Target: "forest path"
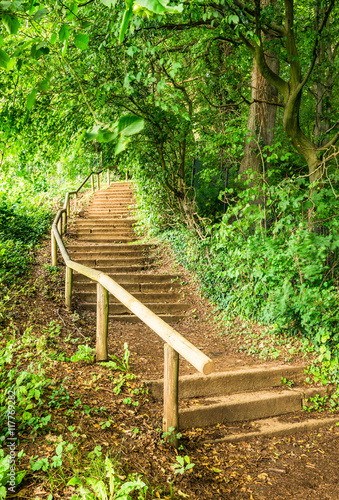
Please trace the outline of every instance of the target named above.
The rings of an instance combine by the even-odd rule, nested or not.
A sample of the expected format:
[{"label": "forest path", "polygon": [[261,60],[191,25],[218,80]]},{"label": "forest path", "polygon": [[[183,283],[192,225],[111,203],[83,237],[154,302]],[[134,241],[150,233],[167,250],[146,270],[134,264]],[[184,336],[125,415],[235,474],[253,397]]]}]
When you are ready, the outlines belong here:
[{"label": "forest path", "polygon": [[[247,342],[250,346],[257,345],[254,358],[241,351],[241,345],[231,336],[222,334],[222,322],[216,320],[216,312],[211,304],[200,295],[189,274],[175,263],[169,249],[155,243],[145,243],[133,232],[135,204],[132,182],[119,183],[112,183],[105,191],[97,191],[87,209],[73,221],[69,234],[71,241],[67,248],[73,260],[106,273],[154,312],[169,323],[188,340],[215,361],[215,373],[207,377],[197,375],[195,369],[181,358],[179,389],[180,407],[179,424],[181,429],[235,423],[230,439],[244,439],[244,425],[238,423],[246,422],[245,433],[250,437],[262,432],[284,434],[304,427],[305,414],[300,415],[300,422],[288,421],[288,417],[277,418],[283,415],[290,415],[301,411],[307,399],[317,394],[324,395],[326,391],[322,388],[305,386],[305,362],[302,358],[302,350],[292,347],[299,355],[288,356],[291,345],[279,347],[281,351],[280,360],[269,361],[271,355],[259,356],[269,348],[262,331],[245,330],[240,338],[242,343],[248,334]],[[127,342],[132,355],[131,370],[136,374],[143,377],[154,400],[162,400],[163,341],[148,327],[142,323],[112,296],[110,296],[108,345],[109,353],[116,353],[116,345]],[[80,310],[94,313],[96,309],[96,284],[81,275],[74,275],[75,299]],[[211,438],[225,439],[224,432],[213,432]],[[318,426],[319,422],[311,421],[310,426]]]}]

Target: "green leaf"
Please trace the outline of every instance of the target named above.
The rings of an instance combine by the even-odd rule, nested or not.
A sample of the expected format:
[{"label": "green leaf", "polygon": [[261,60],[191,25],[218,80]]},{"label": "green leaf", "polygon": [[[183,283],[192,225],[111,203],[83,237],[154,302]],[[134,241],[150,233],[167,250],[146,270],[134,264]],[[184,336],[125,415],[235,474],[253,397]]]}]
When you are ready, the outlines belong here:
[{"label": "green leaf", "polygon": [[69,37],[69,28],[67,24],[64,24],[59,31],[59,39],[61,42],[66,40],[67,41]]},{"label": "green leaf", "polygon": [[32,109],[35,103],[36,99],[37,90],[34,87],[28,96],[26,102],[26,106],[29,111]]},{"label": "green leaf", "polygon": [[160,15],[167,13],[181,13],[183,9],[183,5],[173,6],[168,6],[169,0],[138,0],[134,4],[134,9],[143,8],[153,13]]},{"label": "green leaf", "polygon": [[115,148],[114,152],[116,155],[123,151],[127,148],[128,145],[131,140],[132,139],[128,138],[121,137],[118,142]]},{"label": "green leaf", "polygon": [[125,136],[130,136],[139,133],[144,127],[144,120],[141,118],[137,116],[133,115],[128,115],[121,117],[118,121],[118,132]]},{"label": "green leaf", "polygon": [[0,67],[7,69],[7,66],[10,60],[9,56],[6,53],[6,52],[1,49],[0,50]]},{"label": "green leaf", "polygon": [[53,33],[51,36],[50,41],[53,45],[56,41],[57,39],[57,33]]},{"label": "green leaf", "polygon": [[110,7],[114,7],[116,3],[116,0],[100,0],[105,6]]},{"label": "green leaf", "polygon": [[131,4],[129,8],[125,10],[122,22],[120,27],[119,42],[120,44],[124,40],[124,36],[129,24],[129,22],[133,14],[133,8]]},{"label": "green leaf", "polygon": [[7,30],[10,34],[17,34],[18,31],[20,27],[20,23],[17,17],[11,14],[3,14],[2,17],[2,21]]},{"label": "green leaf", "polygon": [[48,13],[48,9],[44,8],[40,9],[34,14],[33,19],[36,21],[38,21],[42,19]]},{"label": "green leaf", "polygon": [[2,10],[6,10],[10,7],[11,3],[11,1],[4,1],[0,2],[0,7]]},{"label": "green leaf", "polygon": [[84,50],[87,48],[89,41],[89,37],[88,35],[79,33],[79,34],[76,35],[74,39],[74,42],[77,48],[81,49],[79,50]]},{"label": "green leaf", "polygon": [[0,34],[0,48],[3,44],[3,38]]}]

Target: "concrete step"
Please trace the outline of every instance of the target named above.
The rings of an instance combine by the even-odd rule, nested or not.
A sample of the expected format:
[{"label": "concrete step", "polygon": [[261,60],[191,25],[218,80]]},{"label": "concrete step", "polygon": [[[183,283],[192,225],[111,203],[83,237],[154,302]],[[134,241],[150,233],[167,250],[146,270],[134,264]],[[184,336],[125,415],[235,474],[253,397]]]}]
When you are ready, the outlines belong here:
[{"label": "concrete step", "polygon": [[195,406],[179,410],[179,428],[184,429],[198,427],[203,427],[230,422],[238,422],[277,416],[295,412],[301,410],[306,403],[305,400],[318,394],[322,396],[326,393],[325,389],[321,387],[317,388],[304,388],[287,390],[285,389],[279,389],[267,391],[240,393],[227,396],[210,397],[206,400],[195,400]]},{"label": "concrete step", "polygon": [[[125,323],[142,323],[142,322],[139,318],[134,315],[130,314],[122,315],[113,315],[109,314],[109,319],[113,321],[117,321]],[[174,324],[179,322],[183,320],[185,317],[184,315],[176,314],[158,314],[159,317],[164,321],[169,324]]]},{"label": "concrete step", "polygon": [[91,226],[95,225],[98,226],[102,225],[103,227],[110,226],[114,227],[115,226],[121,227],[128,226],[135,224],[137,222],[136,219],[129,219],[125,220],[121,219],[112,219],[108,221],[107,219],[93,219],[89,220],[84,218],[76,218],[78,219],[73,219],[72,224],[79,226],[81,225],[86,226]]},{"label": "concrete step", "polygon": [[118,266],[93,266],[93,268],[106,274],[111,275],[119,273],[128,273],[126,272],[137,273],[143,271],[145,267],[144,265],[124,265]]},{"label": "concrete step", "polygon": [[96,261],[99,260],[108,259],[112,261],[119,261],[133,259],[141,259],[144,261],[151,258],[149,254],[144,251],[126,251],[126,250],[115,252],[106,251],[108,252],[101,252],[99,249],[95,252],[76,252],[72,251],[68,253],[77,261],[88,260]]},{"label": "concrete step", "polygon": [[133,220],[132,213],[130,218],[130,214],[121,214],[119,217],[119,214],[110,214],[106,213],[108,214],[86,214],[87,220],[97,219],[100,218],[104,220],[108,220],[110,221],[113,219],[119,218],[121,220]]},{"label": "concrete step", "polygon": [[137,266],[141,266],[143,269],[147,264],[147,260],[143,257],[119,258],[113,257],[109,259],[104,259],[100,258],[96,259],[88,259],[84,258],[84,259],[77,258],[77,262],[81,264],[86,266],[95,268],[106,267],[118,267],[122,266],[124,267],[133,266],[131,267]]},{"label": "concrete step", "polygon": [[77,239],[80,243],[86,242],[101,243],[99,242],[108,243],[124,243],[131,242],[136,240],[136,238],[131,238],[120,236],[115,237],[110,235],[95,235],[89,234],[87,235],[79,235],[78,234]]},{"label": "concrete step", "polygon": [[[155,293],[139,292],[134,291],[133,296],[140,301],[144,303],[148,302],[154,303],[158,302],[160,303],[171,302],[176,301],[182,299],[183,294],[174,292],[168,293],[163,292],[159,293]],[[75,289],[76,294],[79,299],[80,300],[87,303],[93,303],[97,300],[97,296],[96,292],[91,292],[83,291],[79,286],[79,289]],[[110,303],[118,303],[118,300],[114,296],[110,294],[109,299]]]},{"label": "concrete step", "polygon": [[[216,373],[207,376],[193,375],[179,377],[179,398],[187,399],[185,398],[203,397],[219,395],[227,395],[244,392],[264,390],[282,386],[282,377],[297,384],[305,381],[305,371],[306,365],[281,365],[279,366],[262,366]],[[163,379],[144,382],[154,398],[161,399],[163,395]]]},{"label": "concrete step", "polygon": [[70,230],[70,233],[74,233],[78,235],[85,235],[89,234],[98,235],[110,235],[115,237],[119,236],[132,238],[135,234],[134,231],[125,229],[127,230],[116,228],[84,228],[86,229],[74,227],[73,230]]},{"label": "concrete step", "polygon": [[104,253],[108,252],[117,253],[124,251],[129,252],[148,252],[156,247],[155,245],[147,244],[130,243],[128,244],[118,244],[113,245],[104,243],[79,243],[77,244],[71,244],[67,245],[67,250],[71,252],[96,252],[98,251]]},{"label": "concrete step", "polygon": [[[179,284],[175,283],[123,283],[119,283],[121,286],[134,295],[137,292],[164,293],[173,291],[179,289]],[[74,288],[80,290],[84,292],[92,293],[96,295],[96,283],[92,281],[90,282],[79,282],[74,284]]]},{"label": "concrete step", "polygon": [[102,209],[91,208],[87,209],[87,214],[95,215],[99,216],[107,214],[123,216],[121,215],[127,215],[131,213],[128,208],[124,209],[111,209],[107,207],[106,207]]},{"label": "concrete step", "polygon": [[[157,274],[133,273],[118,273],[112,272],[107,274],[119,284],[124,283],[128,284],[131,283],[142,283],[146,284],[153,283],[164,283],[173,284],[177,283],[177,275]],[[88,278],[80,274],[74,273],[74,282],[79,282],[83,281],[88,282]],[[174,283],[171,283],[173,279]]]},{"label": "concrete step", "polygon": [[[181,312],[187,310],[190,306],[189,304],[181,303],[162,303],[144,302],[144,305],[152,311],[157,314],[169,314]],[[112,304],[112,302],[109,306],[109,313],[115,315],[130,313],[130,312],[124,305],[120,304]],[[84,302],[80,306],[85,310],[96,311],[96,303]]]}]

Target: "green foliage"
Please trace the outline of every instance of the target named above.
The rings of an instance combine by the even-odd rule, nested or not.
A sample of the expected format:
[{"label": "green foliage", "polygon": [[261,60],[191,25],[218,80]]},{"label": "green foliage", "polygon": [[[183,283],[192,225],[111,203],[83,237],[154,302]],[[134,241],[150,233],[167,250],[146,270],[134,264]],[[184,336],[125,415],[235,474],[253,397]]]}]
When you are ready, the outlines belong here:
[{"label": "green foliage", "polygon": [[39,200],[34,200],[27,196],[23,191],[12,194],[9,190],[0,190],[0,284],[11,284],[28,269],[32,261],[31,249],[39,242],[41,236],[45,234],[51,219],[51,213],[48,206],[39,206]]},{"label": "green foliage", "polygon": [[176,456],[176,459],[177,463],[173,464],[173,468],[175,469],[175,474],[179,474],[182,475],[186,472],[194,467],[196,465],[193,463],[191,463],[189,456],[185,455],[184,457],[180,456]]},{"label": "green foliage", "polygon": [[78,347],[78,351],[71,357],[71,361],[74,362],[81,361],[89,363],[93,363],[94,361],[94,354],[95,350],[86,344],[87,345],[79,345]]},{"label": "green foliage", "polygon": [[170,230],[164,233],[164,239],[171,242],[177,255],[182,263],[197,273],[206,292],[228,316],[240,315],[274,325],[277,331],[285,332],[291,335],[301,335],[310,339],[320,351],[319,361],[331,362],[339,344],[339,304],[338,299],[339,231],[337,215],[339,201],[329,181],[321,187],[314,187],[311,192],[303,179],[287,179],[276,185],[265,185],[258,188],[252,187],[235,195],[232,189],[226,192],[229,205],[228,210],[221,223],[209,228],[209,236],[202,242],[189,230]]}]

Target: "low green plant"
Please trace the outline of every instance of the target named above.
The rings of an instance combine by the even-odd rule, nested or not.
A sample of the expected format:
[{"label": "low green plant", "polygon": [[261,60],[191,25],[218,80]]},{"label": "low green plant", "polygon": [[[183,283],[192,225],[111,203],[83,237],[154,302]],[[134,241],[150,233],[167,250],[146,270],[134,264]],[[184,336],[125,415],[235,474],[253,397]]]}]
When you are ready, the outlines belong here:
[{"label": "low green plant", "polygon": [[194,467],[196,465],[193,463],[191,463],[189,456],[185,455],[184,457],[180,456],[176,456],[176,463],[173,464],[173,468],[175,469],[174,473],[182,475],[186,472]]},{"label": "low green plant", "polygon": [[94,357],[95,350],[86,344],[87,345],[80,345],[78,346],[78,350],[71,358],[71,362],[76,362],[81,361],[89,363],[93,363],[94,361],[95,355]]}]

